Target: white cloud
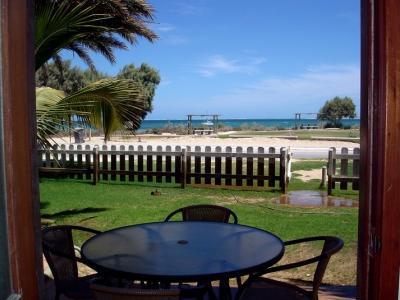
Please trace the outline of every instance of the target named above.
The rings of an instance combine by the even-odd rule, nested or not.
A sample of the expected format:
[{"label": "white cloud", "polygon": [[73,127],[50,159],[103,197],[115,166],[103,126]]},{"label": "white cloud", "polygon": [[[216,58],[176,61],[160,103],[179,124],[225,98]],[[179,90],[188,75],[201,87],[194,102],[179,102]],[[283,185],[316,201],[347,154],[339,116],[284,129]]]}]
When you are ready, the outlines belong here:
[{"label": "white cloud", "polygon": [[[183,118],[187,111],[216,113],[221,114],[223,118],[293,118],[295,112],[317,112],[325,101],[336,96],[352,96],[359,112],[360,76],[359,66],[355,64],[343,64],[341,65],[322,65],[310,67],[297,74],[285,76],[273,76],[261,78],[253,83],[236,88],[224,94],[215,94],[208,97],[200,96],[193,92],[187,95],[181,95],[177,97],[167,97],[155,104],[154,118]],[[170,107],[174,107],[173,112]]]},{"label": "white cloud", "polygon": [[162,23],[153,27],[155,31],[159,33],[160,39],[160,41],[168,45],[176,46],[179,45],[186,44],[189,40],[181,35],[177,34],[177,28],[174,26],[168,23]]},{"label": "white cloud", "polygon": [[256,72],[259,65],[265,62],[265,59],[261,57],[257,57],[241,59],[228,59],[221,55],[213,55],[207,59],[204,63],[199,66],[197,72],[205,77],[212,77],[218,74],[223,74],[240,73],[251,74]]},{"label": "white cloud", "polygon": [[269,96],[274,95],[287,99],[294,97],[307,97],[311,99],[322,97],[330,93],[335,93],[339,95],[343,94],[348,94],[353,95],[359,93],[359,79],[360,81],[359,67],[352,65],[321,65],[308,68],[305,72],[296,76],[286,77],[268,77],[251,86],[247,87],[247,91],[259,91],[265,93]]},{"label": "white cloud", "polygon": [[160,85],[158,86],[163,87],[170,85],[172,82],[173,81],[169,79],[168,76],[162,75],[161,73],[161,78]]},{"label": "white cloud", "polygon": [[184,44],[185,44],[189,41],[186,38],[180,35],[174,34],[169,34],[171,35],[167,35],[161,38],[162,39],[160,40],[169,45],[176,46]]},{"label": "white cloud", "polygon": [[360,71],[358,66],[354,65],[319,65],[321,66],[310,67],[302,73],[294,76],[282,77],[268,77],[260,80],[256,83],[239,88],[227,94],[213,97],[208,105],[215,107],[217,111],[226,114],[235,115],[241,117],[290,117],[296,112],[317,112],[325,101],[335,96],[349,96],[353,98],[359,110],[360,84]]},{"label": "white cloud", "polygon": [[156,26],[155,25],[155,30],[161,32],[170,32],[175,30],[176,28],[173,26],[169,24],[165,23],[164,24],[160,24]]},{"label": "white cloud", "polygon": [[172,12],[177,13],[181,15],[191,16],[196,15],[198,16],[202,14],[204,10],[204,5],[203,1],[195,0],[183,0],[181,1],[175,2],[171,10]]}]

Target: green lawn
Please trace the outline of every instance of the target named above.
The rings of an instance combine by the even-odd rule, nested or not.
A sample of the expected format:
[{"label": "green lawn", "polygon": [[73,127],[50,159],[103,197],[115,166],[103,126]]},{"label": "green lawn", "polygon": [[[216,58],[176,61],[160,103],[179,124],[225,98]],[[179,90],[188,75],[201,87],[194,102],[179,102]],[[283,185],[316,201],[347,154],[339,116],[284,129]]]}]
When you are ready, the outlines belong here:
[{"label": "green lawn", "polygon": [[[55,220],[57,224],[76,224],[105,230],[129,224],[158,221],[162,221],[169,212],[180,207],[193,204],[208,203],[221,205],[229,207],[237,213],[240,223],[268,230],[278,235],[284,240],[316,235],[333,235],[341,237],[346,245],[345,249],[336,257],[330,267],[325,281],[330,283],[343,284],[350,284],[355,282],[355,256],[358,208],[302,208],[276,205],[272,203],[271,199],[279,197],[279,191],[244,191],[235,189],[187,187],[184,191],[175,185],[158,185],[150,183],[134,183],[102,182],[95,186],[83,181],[64,179],[55,180],[49,179],[43,179],[40,184],[41,204],[42,217]],[[303,183],[295,179],[292,189],[316,188],[318,182],[308,183]],[[300,272],[296,271],[282,276],[309,279],[304,271]],[[157,189],[162,192],[161,196],[152,196],[151,192]],[[300,253],[294,249],[287,252],[294,254]],[[309,255],[315,248],[303,253]]]},{"label": "green lawn", "polygon": [[307,170],[318,169],[322,169],[322,167],[327,166],[327,160],[309,160],[303,159],[305,160],[296,160],[292,162],[292,169],[291,167],[292,172],[295,172],[301,170]]}]

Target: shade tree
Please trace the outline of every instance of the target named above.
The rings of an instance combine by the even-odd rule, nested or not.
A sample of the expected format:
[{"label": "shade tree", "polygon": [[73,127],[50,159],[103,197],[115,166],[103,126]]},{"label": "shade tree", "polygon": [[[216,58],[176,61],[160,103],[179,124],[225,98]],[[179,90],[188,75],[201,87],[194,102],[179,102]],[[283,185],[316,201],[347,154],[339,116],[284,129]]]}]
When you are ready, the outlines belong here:
[{"label": "shade tree", "polygon": [[353,119],[357,116],[355,111],[356,107],[351,97],[340,97],[336,96],[336,97],[326,101],[324,105],[321,108],[318,115],[318,119],[322,121],[328,121],[332,126],[337,127],[342,127],[342,119],[347,118]]}]

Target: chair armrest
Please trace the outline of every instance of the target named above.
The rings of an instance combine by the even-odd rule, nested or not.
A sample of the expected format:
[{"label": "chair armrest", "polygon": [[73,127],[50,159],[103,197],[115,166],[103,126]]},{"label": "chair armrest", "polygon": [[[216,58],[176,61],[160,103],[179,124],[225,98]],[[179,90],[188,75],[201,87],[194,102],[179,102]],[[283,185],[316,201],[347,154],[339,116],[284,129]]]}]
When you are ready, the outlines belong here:
[{"label": "chair armrest", "polygon": [[179,213],[184,211],[182,210],[184,209],[180,208],[172,212],[165,218],[164,222],[168,222],[174,215]]},{"label": "chair armrest", "polygon": [[[42,244],[44,250],[46,250],[52,253],[53,254],[57,255],[61,257],[62,257],[76,261],[77,259],[77,257],[76,256],[72,256],[67,254],[63,252],[53,248],[49,246],[45,243]],[[45,255],[46,257],[46,253],[44,253]]]},{"label": "chair armrest", "polygon": [[[79,257],[70,255],[52,247],[49,245],[44,241],[43,241],[42,245],[44,249],[45,249],[55,254],[65,258],[73,260],[82,262],[82,259]],[[74,230],[91,233],[95,235],[101,233],[101,231],[90,228],[74,225],[58,225],[60,226],[55,226],[50,228],[68,228],[68,230]],[[80,248],[74,245],[74,250],[76,250],[80,255]],[[49,229],[50,227],[46,228]]]},{"label": "chair armrest", "polygon": [[230,212],[230,214],[233,218],[233,224],[238,224],[238,218],[236,214],[236,213],[231,210],[229,210]]},{"label": "chair armrest", "polygon": [[102,232],[100,231],[95,229],[83,227],[75,225],[71,225],[70,227],[72,230],[76,230],[88,232],[95,234],[98,234]]},{"label": "chair armrest", "polygon": [[293,240],[284,242],[284,244],[285,246],[297,244],[307,242],[319,241],[323,241],[326,242],[328,238],[329,239],[335,239],[338,241],[336,246],[325,252],[321,257],[326,257],[331,255],[335,253],[340,250],[343,246],[344,245],[343,241],[335,237],[327,236],[315,236],[313,237],[309,237]]},{"label": "chair armrest", "polygon": [[[80,247],[74,245],[74,249],[75,255],[73,256],[67,254],[52,248],[46,245],[43,245],[43,247],[47,249],[54,254],[58,255],[58,256],[62,257],[78,262],[86,264],[85,260],[82,258],[81,251]],[[78,254],[80,255],[77,255]]]},{"label": "chair armrest", "polygon": [[286,264],[268,268],[268,269],[260,274],[260,275],[265,274],[276,272],[284,270],[291,269],[304,266],[307,265],[318,262],[322,257],[323,256],[320,255],[304,260],[293,263]]},{"label": "chair armrest", "polygon": [[[95,229],[83,227],[75,225],[72,225],[71,228],[72,230],[76,230],[81,231],[92,233],[95,235],[101,233],[101,231]],[[81,250],[80,246],[74,245],[75,254],[75,260],[82,263],[85,263],[85,260],[82,259]],[[80,255],[76,255],[77,253]]]},{"label": "chair armrest", "polygon": [[319,241],[325,241],[326,237],[322,236],[316,236],[312,237],[308,237],[294,240],[287,241],[284,241],[284,244],[285,246],[290,245],[298,244],[306,242]]},{"label": "chair armrest", "polygon": [[[254,274],[256,276],[262,276],[260,275],[276,272],[290,269],[300,267],[314,263],[318,262],[320,259],[324,257],[323,255],[319,255],[310,258],[292,263],[271,267],[261,272]],[[283,242],[285,246],[299,244],[308,242],[319,241],[325,241],[326,237],[320,236],[317,236],[313,237],[309,237],[293,240]]]}]

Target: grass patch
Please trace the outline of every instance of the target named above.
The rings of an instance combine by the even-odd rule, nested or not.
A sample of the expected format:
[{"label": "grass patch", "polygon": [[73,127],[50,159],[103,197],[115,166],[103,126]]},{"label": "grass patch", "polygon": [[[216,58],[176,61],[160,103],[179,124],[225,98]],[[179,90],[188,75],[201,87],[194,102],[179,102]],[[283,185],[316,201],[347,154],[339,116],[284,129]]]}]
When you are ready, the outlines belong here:
[{"label": "grass patch", "polygon": [[[359,129],[347,129],[327,130],[323,130],[318,129],[314,130],[282,130],[260,131],[238,131],[234,133],[234,136],[238,136],[242,135],[249,136],[296,136],[300,139],[306,140],[316,136],[325,137],[337,137],[356,138],[360,138],[360,133]],[[229,135],[223,135],[220,137],[224,138],[229,137]]]},{"label": "grass patch", "polygon": [[[40,182],[41,206],[41,213],[47,217],[55,220],[57,224],[76,224],[104,230],[131,224],[159,221],[163,221],[169,212],[183,206],[206,203],[223,205],[230,208],[236,212],[240,223],[264,229],[273,232],[285,240],[317,235],[333,235],[342,238],[346,245],[344,250],[337,256],[329,267],[326,282],[334,284],[355,284],[356,258],[357,219],[358,209],[354,208],[339,208],[335,207],[323,208],[299,208],[274,204],[270,201],[280,195],[277,190],[251,191],[245,191],[219,188],[213,189],[190,187],[184,190],[172,184],[157,185],[153,183],[120,183],[102,182],[95,186],[83,181],[63,179],[64,180],[44,179]],[[316,182],[306,184],[294,181],[290,188],[315,189]],[[307,273],[303,272],[294,272],[283,276],[308,280]],[[161,192],[161,196],[152,196],[151,192],[157,189]],[[306,250],[303,256],[310,254]],[[332,276],[339,273],[342,276]]]},{"label": "grass patch", "polygon": [[293,162],[292,165],[291,169],[293,172],[301,170],[305,170],[322,169],[322,167],[327,166],[327,160],[297,160]]}]

